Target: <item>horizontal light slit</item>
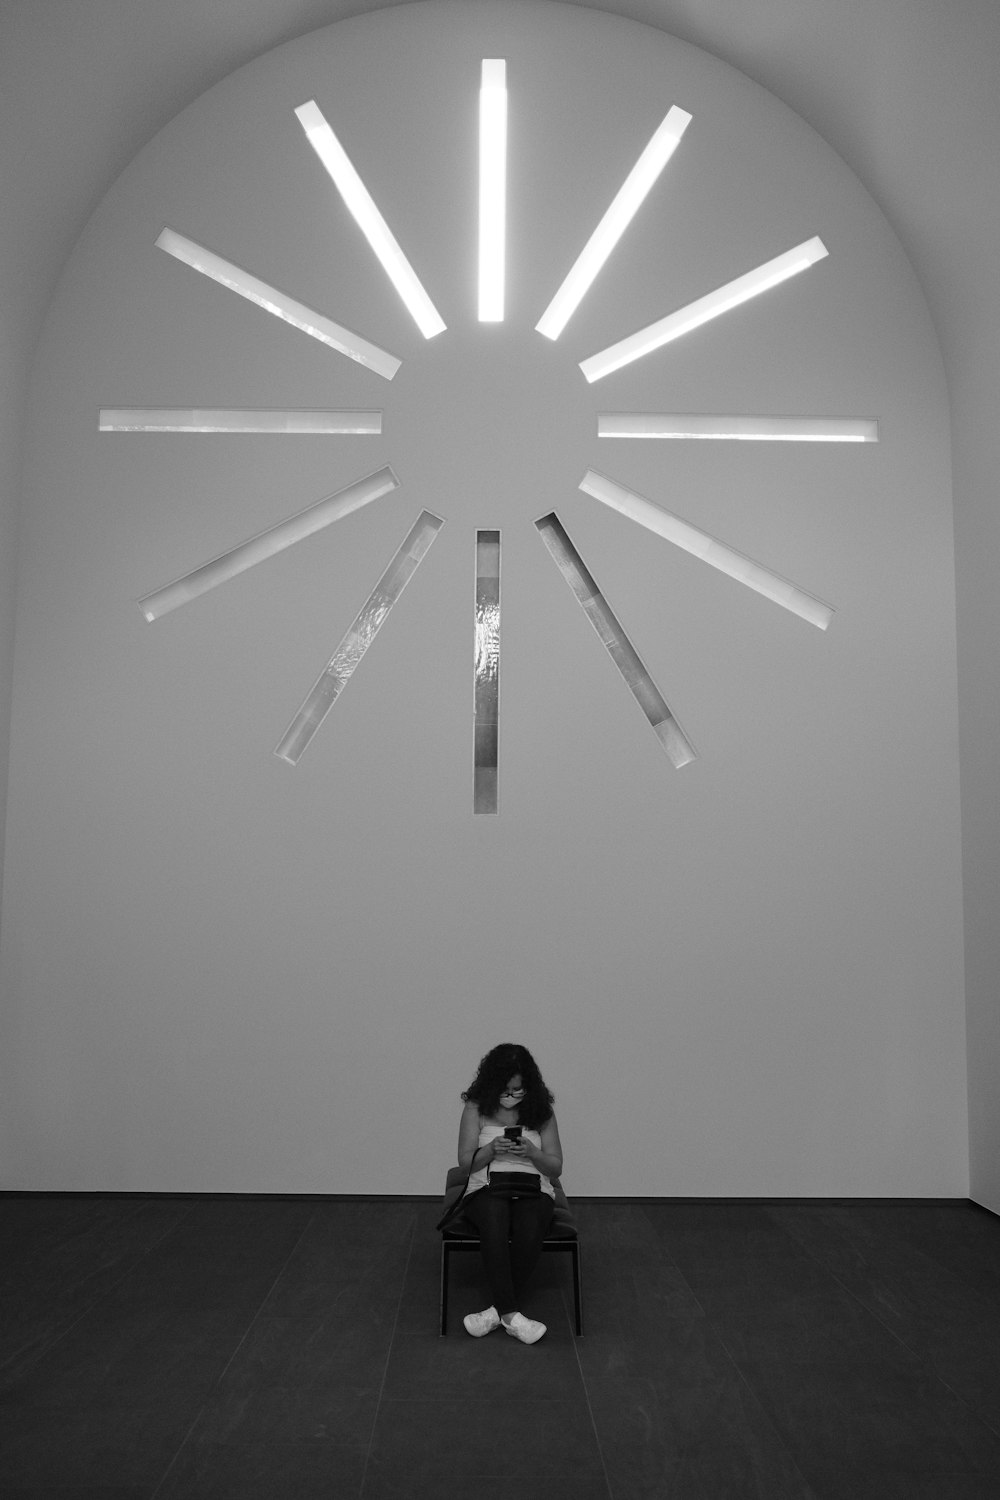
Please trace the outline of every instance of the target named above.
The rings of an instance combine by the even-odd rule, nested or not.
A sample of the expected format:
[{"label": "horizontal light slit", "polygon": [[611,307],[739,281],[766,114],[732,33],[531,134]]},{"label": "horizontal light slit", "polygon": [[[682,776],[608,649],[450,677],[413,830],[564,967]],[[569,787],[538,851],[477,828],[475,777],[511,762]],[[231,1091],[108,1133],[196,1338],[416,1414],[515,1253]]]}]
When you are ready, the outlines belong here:
[{"label": "horizontal light slit", "polygon": [[443,321],[333,130],[314,101],[310,101],[296,108],[295,112],[310,144],[322,163],[352,215],[425,338],[431,338],[446,328]]},{"label": "horizontal light slit", "polygon": [[825,630],[833,616],[833,609],[813,596],[693,526],[595,471],[588,470],[580,484],[580,489],[606,505],[819,628]]},{"label": "horizontal light slit", "polygon": [[598,416],[598,436],[604,438],[643,439],[694,439],[807,442],[871,443],[880,440],[877,419],[711,415],[643,413],[603,413]]},{"label": "horizontal light slit", "polygon": [[334,410],[139,408],[101,408],[99,430],[109,432],[173,433],[206,433],[312,435],[379,435],[382,431],[382,412]]},{"label": "horizontal light slit", "polygon": [[673,105],[644,149],[536,326],[536,330],[552,340],[557,339],[671,157],[692,117],[678,106]]},{"label": "horizontal light slit", "polygon": [[156,241],[157,246],[189,266],[242,296],[290,325],[390,380],[400,367],[401,361],[390,353],[281,292],[203,247],[165,227]]},{"label": "horizontal light slit", "polygon": [[501,536],[499,530],[479,530],[476,535],[475,648],[474,659],[474,813],[497,813],[498,805],[499,669],[500,665],[500,558]]},{"label": "horizontal light slit", "polygon": [[295,766],[358,666],[406,585],[432,544],[443,523],[442,519],[425,510],[413,526],[301,706],[274,752],[276,756]]},{"label": "horizontal light slit", "polygon": [[554,511],[534,522],[539,534],[660,741],[676,769],[696,759],[696,752],[670,709],[563,527]]},{"label": "horizontal light slit", "polygon": [[650,353],[684,334],[806,269],[829,253],[818,236],[813,238],[780,255],[669,315],[581,362],[580,367],[586,378],[591,383]]},{"label": "horizontal light slit", "polygon": [[324,528],[354,511],[395,490],[400,484],[390,466],[384,467],[231,549],[174,582],[141,598],[137,603],[145,618],[151,622]]}]

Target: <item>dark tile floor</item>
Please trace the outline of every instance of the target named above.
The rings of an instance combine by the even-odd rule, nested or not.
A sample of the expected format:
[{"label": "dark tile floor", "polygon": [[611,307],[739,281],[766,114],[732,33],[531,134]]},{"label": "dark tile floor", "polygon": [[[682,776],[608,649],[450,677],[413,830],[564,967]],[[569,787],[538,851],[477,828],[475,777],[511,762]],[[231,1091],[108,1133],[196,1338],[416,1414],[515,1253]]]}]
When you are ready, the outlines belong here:
[{"label": "dark tile floor", "polygon": [[437,1337],[439,1250],[435,1204],[422,1200],[10,1196],[0,1200],[0,1496],[5,1500],[166,1500],[194,1496],[257,1500],[418,1500],[509,1492],[521,1500],[992,1500],[1000,1496],[1000,1219],[966,1202],[577,1202],[582,1238],[586,1337],[572,1337],[568,1257],[544,1257],[528,1311],[549,1323],[548,1337],[531,1349],[499,1334],[474,1342],[461,1330],[460,1313],[481,1306],[477,1256],[453,1258],[451,1334]]}]

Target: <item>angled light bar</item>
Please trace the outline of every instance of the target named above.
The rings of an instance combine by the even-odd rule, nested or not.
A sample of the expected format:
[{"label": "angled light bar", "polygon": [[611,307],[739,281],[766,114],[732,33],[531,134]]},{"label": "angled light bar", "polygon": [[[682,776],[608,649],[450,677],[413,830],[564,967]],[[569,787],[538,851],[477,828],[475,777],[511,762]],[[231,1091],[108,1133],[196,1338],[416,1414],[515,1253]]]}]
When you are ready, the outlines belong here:
[{"label": "angled light bar", "polygon": [[536,326],[536,330],[552,340],[557,339],[672,155],[692,118],[690,114],[677,106],[672,106],[641,154]]},{"label": "angled light bar", "polygon": [[482,66],[479,111],[479,210],[478,319],[482,322],[503,322],[505,301],[506,171],[507,137],[506,61],[502,59],[483,59]]},{"label": "angled light bar", "polygon": [[99,430],[107,432],[264,434],[301,435],[380,435],[382,430],[382,411],[144,408],[101,408]]},{"label": "angled light bar", "polygon": [[676,769],[696,759],[696,752],[687,738],[566,532],[554,511],[534,523],[543,541],[640,707],[645,714]]},{"label": "angled light bar", "polygon": [[281,292],[203,247],[166,227],[156,240],[156,245],[182,262],[242,296],[301,331],[391,380],[402,362],[393,355]]},{"label": "angled light bar", "polygon": [[309,101],[294,110],[310,143],[336,186],[348,209],[361,229],[424,337],[429,339],[444,330],[445,325],[364,184],[330,126],[314,101]]},{"label": "angled light bar", "polygon": [[434,541],[443,523],[442,519],[424,510],[410,531],[298,711],[274,752],[276,756],[292,765],[296,764],[365,654],[406,585]]},{"label": "angled light bar", "polygon": [[821,629],[826,630],[834,613],[833,609],[806,592],[686,522],[593,470],[588,470],[579,486],[581,490],[608,506]]},{"label": "angled light bar", "polygon": [[598,436],[603,438],[700,440],[705,439],[757,441],[871,443],[879,440],[877,419],[667,414],[603,413],[598,416]]},{"label": "angled light bar", "polygon": [[400,484],[391,467],[385,466],[370,475],[319,501],[292,517],[275,525],[203,565],[176,581],[141,598],[138,602],[145,619],[151,622],[315,533],[352,512],[395,490]]},{"label": "angled light bar", "polygon": [[818,236],[780,255],[671,314],[581,362],[580,367],[586,378],[591,383],[634,361],[813,265],[829,253]]}]

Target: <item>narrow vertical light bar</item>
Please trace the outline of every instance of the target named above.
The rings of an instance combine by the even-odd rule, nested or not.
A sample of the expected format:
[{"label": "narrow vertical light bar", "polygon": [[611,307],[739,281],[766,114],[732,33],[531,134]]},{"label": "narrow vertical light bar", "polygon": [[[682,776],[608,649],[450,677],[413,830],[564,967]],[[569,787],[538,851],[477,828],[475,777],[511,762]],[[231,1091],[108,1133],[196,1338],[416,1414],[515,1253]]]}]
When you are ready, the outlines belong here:
[{"label": "narrow vertical light bar", "polygon": [[478,320],[484,322],[503,322],[505,305],[506,174],[507,122],[506,62],[502,59],[483,59],[482,66],[479,113],[479,257]]},{"label": "narrow vertical light bar", "polygon": [[275,755],[293,766],[297,763],[361,661],[400,595],[435,539],[443,523],[442,519],[425,510],[420,515],[307,696],[275,750]]},{"label": "narrow vertical light bar", "polygon": [[500,631],[500,532],[496,530],[478,530],[476,536],[475,646],[474,677],[474,813],[496,813],[498,809],[498,754]]},{"label": "narrow vertical light bar", "polygon": [[826,630],[835,611],[814,596],[676,516],[595,471],[588,470],[578,488],[597,500],[819,628]]},{"label": "narrow vertical light bar", "polygon": [[557,339],[673,154],[693,116],[677,106],[672,106],[636,162],[536,326],[536,330],[552,340]]},{"label": "narrow vertical light bar", "polygon": [[829,253],[819,237],[813,237],[702,297],[581,362],[579,366],[590,383],[648,354],[697,327],[807,269]]},{"label": "narrow vertical light bar", "polygon": [[384,467],[231,549],[174,582],[145,596],[138,601],[139,607],[147,621],[151,622],[322,529],[352,512],[391,492],[398,487],[399,481],[389,465]]},{"label": "narrow vertical light bar", "polygon": [[310,101],[295,109],[296,114],[309,142],[333,181],[343,200],[424,336],[429,339],[444,330],[446,326],[337,137],[314,101]]},{"label": "narrow vertical light bar", "polygon": [[696,752],[667,704],[618,620],[564,529],[554,511],[534,523],[543,541],[657,736],[675,768],[680,768],[697,758]]},{"label": "narrow vertical light bar", "polygon": [[156,239],[157,247],[223,286],[233,291],[302,332],[375,371],[390,381],[401,366],[400,359],[250,274],[241,268],[172,230],[166,227]]},{"label": "narrow vertical light bar", "polygon": [[787,417],[698,414],[638,413],[601,413],[598,418],[598,436],[602,438],[641,439],[714,440],[793,442],[875,443],[879,441],[878,420],[870,418],[845,418]]}]

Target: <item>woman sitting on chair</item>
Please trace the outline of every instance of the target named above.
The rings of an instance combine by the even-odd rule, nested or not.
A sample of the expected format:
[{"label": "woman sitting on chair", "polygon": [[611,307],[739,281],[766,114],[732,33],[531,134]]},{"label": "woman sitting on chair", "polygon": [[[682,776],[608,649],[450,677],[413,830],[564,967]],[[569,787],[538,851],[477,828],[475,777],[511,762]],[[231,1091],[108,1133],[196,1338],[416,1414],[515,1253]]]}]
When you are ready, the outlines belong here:
[{"label": "woman sitting on chair", "polygon": [[520,1310],[526,1281],[536,1265],[553,1218],[555,1194],[551,1179],[560,1177],[563,1156],[552,1106],[553,1100],[529,1051],[512,1043],[493,1048],[481,1061],[476,1078],[465,1093],[458,1148],[458,1163],[470,1173],[462,1210],[479,1230],[481,1252],[492,1305],[463,1319],[467,1331],[474,1337],[484,1336],[502,1324],[508,1334],[530,1345],[545,1335],[546,1325],[524,1316]]}]

